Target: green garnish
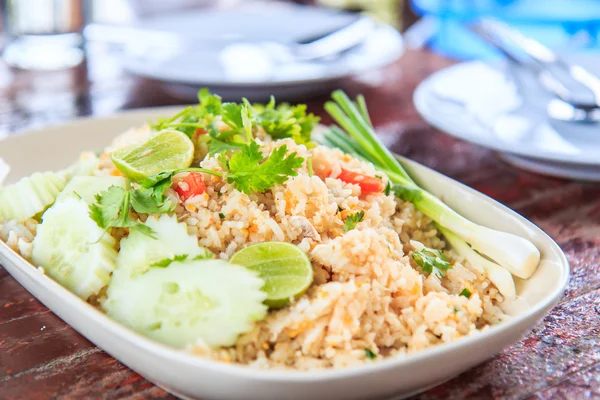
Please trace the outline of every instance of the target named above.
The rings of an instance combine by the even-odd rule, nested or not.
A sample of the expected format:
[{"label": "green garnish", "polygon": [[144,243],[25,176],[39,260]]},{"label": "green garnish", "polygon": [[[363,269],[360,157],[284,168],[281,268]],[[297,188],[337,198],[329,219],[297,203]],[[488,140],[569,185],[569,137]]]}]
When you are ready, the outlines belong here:
[{"label": "green garnish", "polygon": [[298,144],[303,144],[308,143],[311,139],[312,130],[314,125],[319,122],[320,118],[312,114],[307,114],[307,106],[303,104],[292,106],[286,103],[283,103],[276,106],[275,99],[273,96],[267,105],[256,104],[252,106],[254,123],[264,129],[266,133],[276,139],[291,138]]},{"label": "green garnish", "polygon": [[472,294],[470,290],[466,288],[465,288],[460,292],[459,296],[463,296],[467,298],[467,299],[471,297],[471,293]]},{"label": "green garnish", "polygon": [[424,272],[429,274],[433,273],[441,279],[445,276],[445,272],[453,266],[448,262],[448,258],[438,250],[426,247],[423,249],[412,253],[413,260],[421,267]]},{"label": "green garnish", "polygon": [[365,354],[368,359],[372,360],[376,358],[377,356],[376,354],[371,351],[372,350],[368,349],[369,348],[365,349]]},{"label": "green garnish", "polygon": [[286,157],[287,150],[287,146],[285,145],[273,150],[267,158],[261,153],[259,145],[255,142],[251,142],[239,151],[234,152],[228,160],[222,159],[229,171],[225,175],[228,183],[233,183],[236,189],[248,194],[255,193],[262,193],[276,185],[284,183],[289,177],[298,175],[296,169],[301,167],[304,159],[296,156],[296,151]]},{"label": "green garnish", "polygon": [[307,171],[309,176],[312,177],[314,174],[312,160],[312,156],[309,156],[307,160]]},{"label": "green garnish", "polygon": [[[526,279],[534,273],[540,258],[540,252],[530,241],[515,235],[490,229],[476,224],[459,215],[442,201],[416,184],[399,161],[381,142],[377,136],[370,121],[364,99],[360,95],[355,103],[343,92],[338,90],[332,94],[333,101],[327,102],[324,107],[342,129],[335,126],[323,135],[326,143],[358,158],[369,161],[390,178],[393,184],[392,190],[398,195],[407,200],[413,202],[417,209],[430,218],[441,227],[456,235],[455,243],[462,243],[459,252],[462,256],[468,257],[462,250],[474,250],[484,255],[517,276]],[[508,247],[511,251],[507,252]]]},{"label": "green garnish", "polygon": [[175,255],[174,257],[170,258],[166,258],[158,262],[154,263],[149,266],[153,267],[156,267],[165,268],[172,264],[174,262],[182,262],[186,260],[187,260],[188,256],[187,254],[183,254],[179,255]]},{"label": "green garnish", "polygon": [[[152,267],[165,268],[169,267],[172,263],[177,262],[183,262],[190,258],[188,254],[175,255],[175,256],[171,258],[166,258],[150,265]],[[206,254],[202,254],[198,255],[190,260],[204,260],[211,259],[212,257],[211,253],[207,251]]]},{"label": "green garnish", "polygon": [[364,209],[360,211],[353,214],[352,214],[345,218],[344,223],[344,231],[347,232],[355,228],[357,224],[363,220],[365,215]]},{"label": "green garnish", "polygon": [[152,236],[154,232],[149,227],[141,223],[133,221],[130,217],[131,205],[131,193],[121,187],[115,186],[111,186],[109,189],[98,194],[95,197],[96,202],[89,206],[90,216],[98,225],[102,229],[106,231],[111,228],[115,227],[122,228],[130,228],[136,230],[145,235]]},{"label": "green garnish", "polygon": [[221,219],[225,219],[226,217],[223,213],[219,213],[220,220]]},{"label": "green garnish", "polygon": [[391,183],[392,182],[388,181],[384,191],[384,193],[387,197],[391,192],[391,187],[392,189]]},{"label": "green garnish", "polygon": [[[266,133],[276,139],[287,138],[292,138],[299,144],[308,144],[311,139],[311,135],[314,125],[319,122],[319,118],[312,114],[306,112],[306,105],[300,105],[292,106],[286,103],[276,105],[274,97],[268,104],[252,104],[245,98],[242,103],[223,103],[220,97],[211,93],[206,89],[202,89],[198,95],[199,104],[185,109],[170,118],[164,118],[150,124],[153,130],[160,130],[168,128],[176,129],[193,138],[197,129],[203,129],[209,132],[209,136],[203,135],[202,140],[209,140],[209,154],[216,154],[222,151],[234,149],[251,141],[256,127],[262,127]],[[217,117],[232,130],[220,134],[213,125]]]}]

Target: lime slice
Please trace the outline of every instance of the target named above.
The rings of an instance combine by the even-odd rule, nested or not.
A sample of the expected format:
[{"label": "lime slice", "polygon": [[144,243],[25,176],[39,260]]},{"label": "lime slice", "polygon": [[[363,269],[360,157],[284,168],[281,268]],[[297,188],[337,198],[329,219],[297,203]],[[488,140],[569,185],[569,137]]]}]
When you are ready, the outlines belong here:
[{"label": "lime slice", "polygon": [[163,130],[142,144],[129,146],[115,151],[111,153],[111,157],[117,168],[127,177],[134,181],[138,181],[153,175],[169,170],[180,169],[189,167],[193,161],[194,151],[194,146],[192,142],[184,133],[174,130]]},{"label": "lime slice", "polygon": [[267,295],[265,302],[270,308],[279,308],[288,305],[291,298],[297,298],[305,292],[313,281],[313,272],[312,265],[307,255],[295,245],[282,242],[266,242],[249,246],[234,254],[230,260],[231,263],[241,265],[258,273],[265,283],[262,289]]}]

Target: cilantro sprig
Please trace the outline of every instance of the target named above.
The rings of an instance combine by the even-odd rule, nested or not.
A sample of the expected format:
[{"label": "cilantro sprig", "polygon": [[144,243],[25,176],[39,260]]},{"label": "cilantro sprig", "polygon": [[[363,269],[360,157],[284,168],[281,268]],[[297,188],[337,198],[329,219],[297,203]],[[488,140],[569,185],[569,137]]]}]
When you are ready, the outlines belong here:
[{"label": "cilantro sprig", "polygon": [[291,138],[298,144],[305,144],[310,142],[313,126],[319,122],[320,118],[311,113],[307,113],[307,106],[304,104],[293,106],[287,103],[283,103],[276,105],[275,98],[271,97],[270,102],[266,105],[254,104],[252,108],[255,124],[260,126],[264,129],[266,133],[276,139]]},{"label": "cilantro sprig", "polygon": [[[149,125],[152,129],[157,131],[168,128],[180,130],[193,139],[198,129],[209,132],[209,135],[203,135],[200,141],[208,141],[209,153],[216,154],[224,151],[233,150],[251,142],[258,127],[262,127],[266,133],[276,139],[291,138],[299,144],[306,144],[310,142],[313,127],[321,119],[308,111],[305,104],[293,106],[287,103],[277,105],[273,96],[268,104],[252,104],[245,97],[241,103],[223,102],[219,96],[211,93],[206,89],[202,89],[198,96],[198,105],[186,108],[172,117],[160,119]],[[219,132],[216,128],[215,123],[218,119],[229,127],[229,131]]]},{"label": "cilantro sprig", "polygon": [[118,186],[112,186],[104,192],[95,195],[96,202],[90,205],[90,216],[98,225],[101,229],[107,230],[114,227],[119,228],[129,228],[149,236],[153,236],[153,232],[151,228],[141,223],[132,220],[130,214],[132,207],[132,196],[130,192],[123,188]]},{"label": "cilantro sprig", "polygon": [[360,211],[350,215],[344,219],[344,231],[347,232],[355,228],[357,224],[363,220],[366,213],[362,210]]},{"label": "cilantro sprig", "polygon": [[424,272],[429,274],[433,273],[441,279],[445,276],[445,272],[453,266],[448,262],[449,258],[436,249],[426,247],[421,250],[413,252],[411,256],[416,263],[421,267]]},{"label": "cilantro sprig", "polygon": [[225,175],[228,183],[232,183],[236,189],[248,194],[255,193],[261,193],[269,189],[278,184],[283,184],[290,176],[297,176],[296,168],[300,168],[305,159],[298,157],[296,151],[286,156],[287,152],[287,145],[274,149],[266,159],[260,151],[260,147],[256,142],[252,142],[239,150],[233,153],[229,159],[221,158],[221,162],[228,171]]}]

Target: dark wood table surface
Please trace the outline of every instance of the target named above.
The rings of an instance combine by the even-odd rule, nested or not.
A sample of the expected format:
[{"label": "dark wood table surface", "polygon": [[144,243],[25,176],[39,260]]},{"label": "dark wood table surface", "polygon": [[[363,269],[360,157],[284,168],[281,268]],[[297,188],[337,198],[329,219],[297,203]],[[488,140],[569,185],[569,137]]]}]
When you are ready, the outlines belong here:
[{"label": "dark wood table surface", "polygon": [[[378,131],[392,149],[458,180],[506,204],[533,221],[554,238],[567,254],[572,270],[572,277],[564,298],[524,339],[487,362],[464,373],[455,379],[417,397],[421,399],[453,398],[558,399],[600,398],[600,185],[550,178],[522,171],[503,163],[489,150],[458,140],[431,127],[420,118],[412,103],[413,89],[429,75],[453,62],[424,50],[407,52],[401,60],[386,68],[343,82],[343,87],[354,94],[360,92],[366,95]],[[98,398],[115,399],[172,398],[167,393],[150,383],[92,344],[63,322],[19,285],[4,269],[0,268],[0,399]],[[15,131],[70,120],[83,115],[104,115],[122,109],[182,103],[187,102],[167,94],[159,84],[130,76],[122,72],[116,59],[93,53],[84,67],[55,73],[15,73],[11,80],[5,67],[0,64],[0,136]],[[311,110],[320,114],[326,96],[308,101]]]}]

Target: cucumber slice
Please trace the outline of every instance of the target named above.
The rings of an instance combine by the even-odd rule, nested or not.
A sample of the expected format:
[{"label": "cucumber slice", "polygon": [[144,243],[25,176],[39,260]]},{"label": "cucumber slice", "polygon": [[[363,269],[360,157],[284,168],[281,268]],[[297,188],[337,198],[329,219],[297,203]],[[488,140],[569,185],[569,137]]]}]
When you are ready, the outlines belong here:
[{"label": "cucumber slice", "polygon": [[90,204],[94,203],[96,194],[106,190],[112,186],[117,186],[127,188],[128,181],[125,177],[103,176],[77,176],[72,178],[59,195],[57,199],[57,202],[69,197],[82,198],[86,203]]},{"label": "cucumber slice", "polygon": [[240,334],[250,331],[255,323],[266,316],[266,306],[262,305],[267,295],[260,290],[264,283],[255,273],[243,267],[230,264],[221,260],[175,262],[166,268],[152,268],[142,275],[132,280],[123,281],[115,276],[108,287],[106,300],[102,305],[110,317],[140,333],[162,343],[179,348],[196,343],[198,339],[212,347],[233,345]]},{"label": "cucumber slice", "polygon": [[91,153],[86,153],[82,155],[81,159],[62,171],[59,171],[58,174],[63,177],[66,181],[70,181],[73,178],[79,176],[91,176],[95,170],[97,170],[100,162],[99,158],[95,155]]},{"label": "cucumber slice", "polygon": [[15,184],[7,186],[0,190],[0,220],[11,220],[24,221],[45,210],[48,206],[52,204],[65,185],[65,179],[52,172],[46,172],[42,173],[35,173],[29,177],[23,178]]},{"label": "cucumber slice", "polygon": [[159,217],[149,216],[145,224],[152,229],[154,238],[145,235],[135,230],[131,231],[128,237],[122,240],[119,255],[117,259],[117,270],[114,274],[125,275],[125,279],[130,279],[145,272],[154,264],[164,264],[165,261],[178,259],[213,258],[212,253],[206,249],[199,246],[197,237],[189,234],[186,225],[178,222],[176,217],[163,214]]},{"label": "cucumber slice", "polygon": [[101,229],[97,225],[89,216],[89,209],[85,201],[74,198],[66,198],[60,202],[55,203],[44,215],[42,223],[38,226],[36,235],[33,242],[32,263],[43,268],[45,273],[86,301],[90,296],[98,294],[109,282],[111,273],[115,267],[115,260],[117,256],[115,249],[115,240]]}]

